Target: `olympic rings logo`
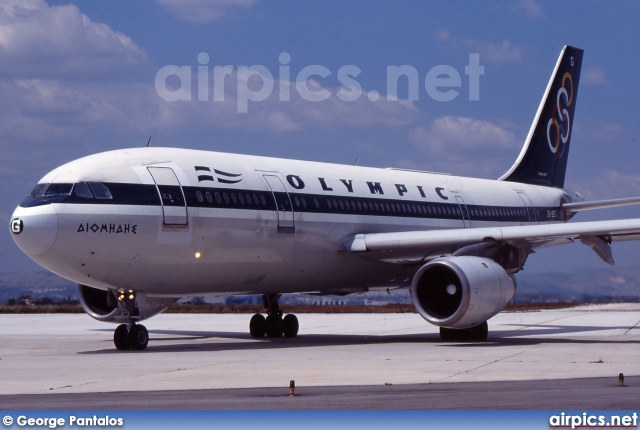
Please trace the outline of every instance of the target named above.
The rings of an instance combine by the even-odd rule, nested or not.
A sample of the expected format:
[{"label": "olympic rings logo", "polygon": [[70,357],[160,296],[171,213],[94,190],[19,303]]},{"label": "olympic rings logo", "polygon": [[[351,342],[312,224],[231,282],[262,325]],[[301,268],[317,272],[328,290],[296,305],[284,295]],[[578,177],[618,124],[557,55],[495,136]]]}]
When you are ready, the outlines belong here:
[{"label": "olympic rings logo", "polygon": [[556,95],[556,103],[553,107],[551,117],[547,124],[547,138],[549,147],[552,153],[556,154],[558,159],[563,158],[565,151],[565,146],[569,139],[571,125],[571,121],[568,110],[572,103],[573,99],[573,83],[571,74],[567,71],[562,78],[561,86]]}]

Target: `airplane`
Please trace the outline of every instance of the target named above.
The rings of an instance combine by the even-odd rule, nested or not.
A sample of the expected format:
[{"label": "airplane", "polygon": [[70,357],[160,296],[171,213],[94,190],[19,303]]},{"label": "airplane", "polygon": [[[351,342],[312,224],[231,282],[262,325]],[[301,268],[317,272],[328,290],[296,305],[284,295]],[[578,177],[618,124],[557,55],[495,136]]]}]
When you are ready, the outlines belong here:
[{"label": "airplane", "polygon": [[482,342],[488,338],[488,320],[503,310],[516,292],[515,273],[522,269],[529,255],[538,249],[579,241],[593,249],[602,260],[613,265],[611,242],[640,239],[640,219],[567,223],[580,211],[640,203],[640,197],[587,202],[579,193],[563,188],[584,51],[567,45],[562,50],[523,147],[513,166],[497,181],[394,168],[384,169],[172,148],[144,147],[99,153],[67,163],[46,174],[14,212],[9,228],[16,243],[30,258],[52,272],[78,283],[79,299],[85,311],[96,320],[119,323],[113,334],[117,350],[145,350],[150,334],[140,322],[159,313],[183,296],[262,294],[267,316],[257,313],[249,321],[251,337],[296,337],[300,328],[296,315],[283,315],[277,303],[282,294],[297,293],[340,295],[378,290],[409,289],[418,314],[439,328],[442,341]]}]

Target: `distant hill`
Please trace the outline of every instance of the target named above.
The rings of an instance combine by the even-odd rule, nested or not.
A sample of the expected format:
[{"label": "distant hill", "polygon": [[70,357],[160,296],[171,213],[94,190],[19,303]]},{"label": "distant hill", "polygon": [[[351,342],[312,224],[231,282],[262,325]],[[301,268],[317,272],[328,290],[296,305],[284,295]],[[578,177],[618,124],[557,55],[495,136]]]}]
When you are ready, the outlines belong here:
[{"label": "distant hill", "polygon": [[16,298],[22,295],[30,295],[34,300],[40,298],[48,297],[54,300],[59,300],[69,298],[77,298],[77,284],[62,278],[50,272],[42,271],[40,272],[0,273],[0,302],[4,303],[11,298]]},{"label": "distant hill", "polygon": [[[555,273],[530,274],[523,272],[517,275],[518,285],[515,299],[515,303],[572,302],[619,302],[640,300],[640,268],[618,268],[614,269],[602,269],[571,274]],[[46,297],[56,300],[70,298],[77,298],[77,285],[49,272],[43,271],[26,273],[0,273],[0,302],[4,303],[8,300],[25,294],[31,296],[34,300]],[[302,301],[306,304],[333,303],[337,304],[394,303],[410,303],[409,292],[404,291],[377,292],[347,296],[325,296],[289,295],[283,297],[283,303],[292,303]],[[226,300],[237,305],[244,302],[252,304],[261,304],[260,296],[232,296]]]},{"label": "distant hill", "polygon": [[636,301],[640,300],[640,268],[609,268],[575,273],[554,273],[528,274],[524,272],[517,275],[518,287],[515,298],[517,302],[541,302],[558,301],[581,302],[607,302]]}]

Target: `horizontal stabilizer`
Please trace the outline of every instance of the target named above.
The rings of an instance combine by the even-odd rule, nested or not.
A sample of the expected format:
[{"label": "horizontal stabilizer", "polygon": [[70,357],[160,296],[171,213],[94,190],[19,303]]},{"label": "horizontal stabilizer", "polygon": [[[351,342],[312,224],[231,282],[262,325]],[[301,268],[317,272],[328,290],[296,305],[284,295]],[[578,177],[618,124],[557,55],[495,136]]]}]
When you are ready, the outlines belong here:
[{"label": "horizontal stabilizer", "polygon": [[601,209],[624,206],[638,204],[640,204],[640,197],[634,197],[630,198],[626,198],[585,202],[566,203],[562,205],[562,209],[566,212],[577,212],[586,210]]}]

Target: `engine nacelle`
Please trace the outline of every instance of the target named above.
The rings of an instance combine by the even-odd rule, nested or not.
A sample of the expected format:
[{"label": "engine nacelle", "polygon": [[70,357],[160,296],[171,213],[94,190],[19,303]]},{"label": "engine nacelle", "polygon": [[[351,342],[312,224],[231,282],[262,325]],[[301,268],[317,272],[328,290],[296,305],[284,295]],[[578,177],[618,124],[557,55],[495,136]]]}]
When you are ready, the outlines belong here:
[{"label": "engine nacelle", "polygon": [[[78,294],[81,305],[87,314],[97,320],[105,322],[113,322],[118,323],[122,322],[122,310],[118,305],[117,300],[112,291],[101,290],[84,285],[78,285]],[[171,305],[176,299],[172,298],[149,298],[143,293],[137,293],[136,298],[136,306],[139,311],[140,320],[149,318],[163,311]]]},{"label": "engine nacelle", "polygon": [[468,328],[483,323],[503,310],[515,293],[516,286],[515,279],[511,276],[498,264],[492,260],[486,258],[470,256],[440,258],[427,263],[418,270],[412,282],[411,293],[415,306],[421,316],[434,325],[455,328]]}]

